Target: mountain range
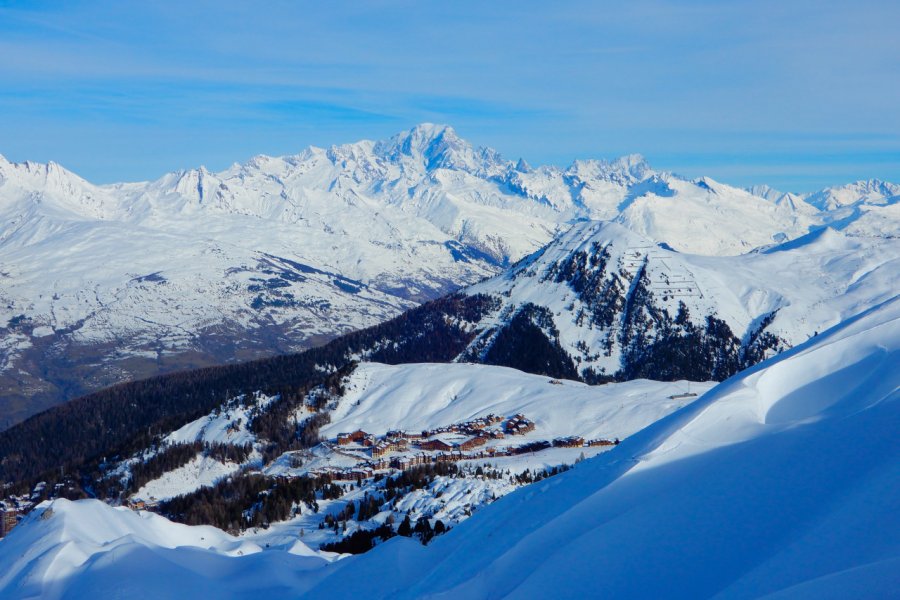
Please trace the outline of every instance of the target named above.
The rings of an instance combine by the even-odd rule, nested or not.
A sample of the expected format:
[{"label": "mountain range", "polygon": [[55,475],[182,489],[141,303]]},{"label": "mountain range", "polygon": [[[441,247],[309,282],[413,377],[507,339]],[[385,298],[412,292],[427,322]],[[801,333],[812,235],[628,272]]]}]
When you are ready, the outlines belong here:
[{"label": "mountain range", "polygon": [[758,186],[747,189],[655,171],[640,156],[535,168],[468,144],[446,126],[422,125],[387,140],[310,149],[292,157],[259,157],[216,174],[201,169],[170,174],[154,182],[94,186],[56,165],[0,162],[0,240],[0,409],[11,426],[0,431],[0,535],[0,595],[10,598],[206,594],[243,599],[267,592],[312,597],[506,597],[619,595],[626,597],[880,597],[896,587],[896,437],[898,325],[899,186],[872,180],[800,195]]},{"label": "mountain range", "polygon": [[[786,194],[764,187],[742,190],[706,178],[690,179],[652,169],[640,156],[579,161],[566,168],[507,161],[490,148],[473,148],[449,127],[423,124],[387,140],[308,149],[296,155],[276,158],[259,156],[215,174],[202,168],[170,173],[153,182],[93,185],[56,164],[12,163],[0,158],[0,407],[0,426],[8,426],[48,407],[110,384],[180,369],[226,363],[301,350],[346,332],[378,323],[422,302],[502,272],[581,221],[611,220],[664,251],[727,257],[802,237],[825,226],[840,230],[842,239],[896,237],[898,185],[877,181],[859,182],[806,195]],[[610,376],[624,364],[581,359]],[[745,334],[747,314],[728,322],[735,337]],[[781,338],[791,343],[812,332],[803,327]]]}]

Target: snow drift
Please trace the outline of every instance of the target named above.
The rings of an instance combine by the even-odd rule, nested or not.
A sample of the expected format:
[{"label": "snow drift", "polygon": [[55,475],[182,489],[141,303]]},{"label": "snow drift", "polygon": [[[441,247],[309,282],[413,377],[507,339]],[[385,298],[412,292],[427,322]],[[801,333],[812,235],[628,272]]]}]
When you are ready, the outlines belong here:
[{"label": "snow drift", "polygon": [[136,513],[124,508],[112,508],[96,500],[69,501],[55,500],[38,508],[0,544],[0,563],[5,567],[0,579],[0,598],[134,598],[197,597],[202,594],[217,598],[291,592],[306,580],[304,572],[324,565],[333,555],[316,553],[298,541],[265,551],[256,543],[233,537],[213,527],[192,527],[173,523],[162,517],[146,512]]}]

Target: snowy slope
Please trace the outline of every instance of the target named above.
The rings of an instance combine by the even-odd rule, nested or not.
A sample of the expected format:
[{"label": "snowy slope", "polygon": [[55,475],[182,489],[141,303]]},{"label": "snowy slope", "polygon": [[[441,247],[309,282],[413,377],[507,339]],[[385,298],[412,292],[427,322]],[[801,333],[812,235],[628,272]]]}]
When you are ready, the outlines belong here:
[{"label": "snowy slope", "polygon": [[109,598],[196,597],[201,594],[219,598],[293,592],[304,580],[304,572],[320,567],[332,558],[327,554],[319,554],[296,540],[290,547],[267,550],[255,543],[230,536],[213,527],[190,527],[174,523],[151,513],[112,508],[93,500],[74,502],[57,500],[34,511],[14,533],[0,542],[0,562],[5,566],[0,578],[0,596],[7,598],[82,598],[90,596]]},{"label": "snowy slope", "polygon": [[611,451],[560,476],[505,497],[425,548],[397,539],[365,555],[339,563],[309,597],[333,597],[354,594],[364,585],[378,597],[420,598],[543,597],[551,589],[556,597],[591,597],[599,591],[611,597],[728,598],[891,598],[900,586],[900,514],[897,481],[900,476],[900,448],[895,431],[900,413],[900,300],[895,298],[768,362],[720,385],[698,402],[647,428]]},{"label": "snowy slope", "polygon": [[827,223],[858,236],[894,236],[898,228],[894,185],[880,182],[824,191],[810,204],[798,196],[773,201],[705,178],[690,180],[653,170],[640,156],[577,161],[567,168],[530,166],[505,160],[493,149],[472,147],[449,127],[424,124],[385,140],[308,149],[289,157],[258,156],[216,174],[202,168],[169,173],[155,181],[95,186],[56,164],[11,163],[0,157],[0,316],[0,426],[69,397],[116,382],[179,368],[208,365],[298,350],[346,331],[374,324],[423,301],[497,273],[503,266],[539,248],[579,219],[614,219],[639,233],[681,251],[733,255],[779,240],[793,239]]},{"label": "snowy slope", "polygon": [[196,457],[180,467],[165,473],[160,477],[145,484],[132,495],[132,499],[154,502],[167,500],[177,496],[190,493],[202,487],[211,486],[218,481],[235,473],[241,468],[240,464],[233,462],[224,462],[199,453]]},{"label": "snowy slope", "polygon": [[421,431],[464,422],[491,414],[506,416],[522,413],[535,422],[536,430],[521,437],[523,441],[576,435],[588,439],[606,439],[623,438],[681,407],[694,398],[673,400],[669,397],[690,391],[702,395],[713,383],[663,382],[640,380],[602,386],[589,386],[575,381],[555,380],[502,367],[467,364],[427,364],[389,365],[361,363],[345,385],[346,393],[331,414],[331,423],[321,429],[321,435],[334,438],[338,433],[360,429],[380,436],[390,430]]},{"label": "snowy slope", "polygon": [[53,503],[53,514],[43,520],[39,509],[0,544],[0,561],[9,568],[0,578],[0,595],[12,598],[39,597],[189,597],[201,592],[223,598],[249,598],[276,593],[308,597],[437,598],[537,598],[552,595],[562,598],[605,596],[645,598],[889,598],[900,585],[900,510],[896,482],[900,476],[900,446],[894,431],[900,415],[900,299],[894,298],[711,390],[702,399],[639,432],[613,450],[581,463],[575,469],[508,495],[426,546],[398,537],[363,555],[328,564],[297,542],[266,550],[248,539],[241,542],[209,528],[183,528],[154,516],[113,509],[92,501]]}]

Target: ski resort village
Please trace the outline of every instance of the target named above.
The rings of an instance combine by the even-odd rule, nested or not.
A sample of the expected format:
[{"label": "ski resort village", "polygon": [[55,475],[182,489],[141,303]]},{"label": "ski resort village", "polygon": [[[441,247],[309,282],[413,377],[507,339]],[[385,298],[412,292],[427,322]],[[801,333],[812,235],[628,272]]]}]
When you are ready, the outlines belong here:
[{"label": "ski resort village", "polygon": [[[228,531],[260,542],[288,535],[314,547],[341,552],[360,552],[395,534],[394,529],[407,520],[411,526],[396,531],[424,540],[461,522],[477,510],[517,488],[564,471],[579,462],[611,448],[643,426],[691,403],[713,383],[637,381],[596,387],[577,382],[526,374],[508,368],[469,364],[434,365],[430,364],[390,365],[359,363],[332,389],[317,386],[295,405],[288,419],[311,440],[304,446],[279,453],[254,433],[254,421],[263,419],[279,405],[280,397],[258,394],[233,398],[209,414],[187,424],[133,456],[99,464],[102,485],[119,498],[118,502],[136,511],[153,511],[187,523],[213,522]],[[66,478],[50,487],[43,481],[28,496],[7,498],[10,514],[24,514],[33,503],[63,494]],[[266,487],[265,495],[238,511],[219,511],[223,502],[239,505],[245,492],[255,496]],[[264,487],[244,489],[245,481],[255,481]]]}]

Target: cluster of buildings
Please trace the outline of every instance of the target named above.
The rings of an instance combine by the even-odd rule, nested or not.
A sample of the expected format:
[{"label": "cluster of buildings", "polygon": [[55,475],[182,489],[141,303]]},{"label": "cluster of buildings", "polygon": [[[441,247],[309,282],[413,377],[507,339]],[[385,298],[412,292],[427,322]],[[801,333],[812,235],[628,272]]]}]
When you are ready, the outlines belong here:
[{"label": "cluster of buildings", "polygon": [[377,468],[370,464],[365,466],[359,466],[351,468],[337,468],[329,467],[318,469],[310,470],[309,474],[315,476],[328,476],[333,482],[350,481],[358,481],[356,480],[371,478]]},{"label": "cluster of buildings", "polygon": [[126,505],[132,510],[138,511],[145,510],[153,512],[157,511],[159,505],[159,501],[155,497],[151,496],[148,500],[133,498],[128,501]]},{"label": "cluster of buildings", "polygon": [[506,422],[505,427],[506,433],[510,435],[523,435],[535,429],[535,424],[524,416],[524,415],[520,413],[515,415]]},{"label": "cluster of buildings", "polygon": [[[362,430],[338,434],[336,441],[338,446],[360,445],[369,449],[373,459],[378,459],[394,452],[406,452],[411,446],[420,450],[432,452],[464,452],[486,444],[489,439],[501,439],[505,437],[504,431],[496,426],[504,422],[504,418],[493,414],[468,421],[421,432],[408,432],[397,430],[388,431],[382,439]],[[523,434],[535,429],[534,423],[519,413],[508,420],[505,427],[508,434]],[[436,436],[447,435],[466,435],[471,437],[461,441],[449,441]]]},{"label": "cluster of buildings", "polygon": [[21,512],[18,506],[6,501],[0,501],[0,538],[4,537],[18,524],[19,516]]},{"label": "cluster of buildings", "polygon": [[540,450],[551,447],[550,442],[538,441],[521,446],[503,447],[490,447],[474,452],[464,452],[461,445],[451,446],[449,450],[430,453],[404,454],[388,458],[384,457],[374,458],[362,464],[352,467],[327,467],[310,470],[308,474],[318,476],[328,475],[334,482],[347,482],[374,477],[375,472],[389,469],[406,470],[415,466],[443,462],[454,462],[466,460],[488,459],[523,454]]},{"label": "cluster of buildings", "polygon": [[357,430],[353,432],[337,434],[337,444],[342,445],[359,444],[365,446],[374,446],[378,439],[372,434],[367,433],[362,430]]},{"label": "cluster of buildings", "polygon": [[607,446],[618,445],[620,441],[617,437],[615,440],[601,439],[597,439],[586,441],[585,445],[589,447],[598,446]]},{"label": "cluster of buildings", "polygon": [[579,436],[570,436],[568,437],[563,437],[557,438],[553,440],[553,447],[575,448],[584,446],[584,439]]},{"label": "cluster of buildings", "polygon": [[[408,432],[400,430],[391,430],[381,437],[359,430],[339,434],[336,440],[337,446],[358,452],[360,446],[371,458],[352,468],[329,468],[319,469],[310,473],[329,476],[335,481],[353,481],[370,477],[377,471],[389,469],[405,470],[418,465],[446,461],[455,461],[509,456],[538,451],[552,447],[569,448],[614,445],[619,442],[604,439],[586,440],[579,436],[558,437],[551,442],[542,440],[509,447],[485,446],[489,440],[503,439],[507,436],[523,435],[535,430],[536,424],[520,412],[508,418],[492,414],[468,421],[419,432]],[[388,456],[395,453],[400,455]]]},{"label": "cluster of buildings", "polygon": [[[0,538],[5,537],[19,522],[43,497],[47,489],[47,482],[39,482],[31,493],[19,496],[13,495],[8,496],[5,500],[0,500]],[[58,491],[62,484],[58,484],[53,491]],[[56,496],[50,493],[50,499]]]},{"label": "cluster of buildings", "polygon": [[484,432],[489,428],[504,422],[504,417],[492,413],[484,417],[481,417],[464,422],[438,428],[431,430],[422,431],[422,438],[427,438],[442,434],[453,433],[471,435],[477,435]]},{"label": "cluster of buildings", "polygon": [[372,448],[371,452],[373,458],[379,458],[391,452],[400,452],[408,449],[408,444],[406,439],[401,437],[394,437],[392,438],[386,438],[377,442]]}]

